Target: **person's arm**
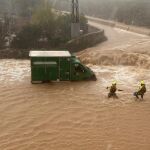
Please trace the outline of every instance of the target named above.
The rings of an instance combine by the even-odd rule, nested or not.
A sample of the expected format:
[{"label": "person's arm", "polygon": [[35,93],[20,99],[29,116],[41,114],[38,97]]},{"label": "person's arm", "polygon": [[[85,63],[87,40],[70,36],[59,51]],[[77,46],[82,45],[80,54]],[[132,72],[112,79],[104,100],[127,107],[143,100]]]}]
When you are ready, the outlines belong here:
[{"label": "person's arm", "polygon": [[106,89],[110,89],[112,87],[106,87]]},{"label": "person's arm", "polygon": [[121,91],[122,91],[124,90],[118,89],[116,90]]}]

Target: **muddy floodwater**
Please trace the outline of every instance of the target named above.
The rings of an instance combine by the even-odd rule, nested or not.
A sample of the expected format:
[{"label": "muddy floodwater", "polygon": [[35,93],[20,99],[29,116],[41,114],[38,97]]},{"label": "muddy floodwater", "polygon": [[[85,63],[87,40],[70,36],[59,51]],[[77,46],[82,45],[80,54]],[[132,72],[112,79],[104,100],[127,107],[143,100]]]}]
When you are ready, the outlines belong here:
[{"label": "muddy floodwater", "polygon": [[[149,89],[150,85],[150,37],[115,28],[110,27],[93,22],[88,22],[93,26],[104,29],[109,40],[92,48],[87,49],[77,54],[83,63],[87,64],[95,73],[98,79],[97,81],[71,82],[55,82],[47,84],[42,84],[32,85],[30,82],[30,62],[27,60],[0,60],[0,150],[150,150],[150,93]],[[147,88],[147,92],[143,101],[136,101],[132,93],[137,89],[139,80],[145,80]],[[105,88],[110,85],[113,79],[116,79],[118,83],[118,88],[124,90],[121,92],[116,92],[120,99],[107,99],[108,92]]]},{"label": "muddy floodwater", "polygon": [[[89,65],[94,71],[98,77],[98,81],[78,82],[57,82],[53,83],[32,85],[30,82],[30,62],[25,60],[24,61],[18,60],[0,60],[0,122],[0,150],[150,150],[150,106],[149,91],[145,96],[144,101],[135,101],[132,95],[137,86],[138,80],[144,79],[148,86],[150,83],[150,71],[145,69],[140,69],[136,67],[114,66],[99,66]],[[118,88],[125,90],[122,92],[118,92],[119,99],[107,99],[107,93],[106,86],[110,85],[113,78],[118,80]]]}]

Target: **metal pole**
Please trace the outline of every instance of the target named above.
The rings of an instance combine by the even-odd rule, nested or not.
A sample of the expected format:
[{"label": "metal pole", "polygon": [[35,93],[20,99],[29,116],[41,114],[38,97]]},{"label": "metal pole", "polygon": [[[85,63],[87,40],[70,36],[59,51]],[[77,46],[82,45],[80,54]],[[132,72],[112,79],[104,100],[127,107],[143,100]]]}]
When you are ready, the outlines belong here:
[{"label": "metal pole", "polygon": [[78,0],[72,0],[72,23],[79,23],[79,5]]},{"label": "metal pole", "polygon": [[76,0],[76,20],[77,24],[79,21],[79,5],[78,0]]},{"label": "metal pole", "polygon": [[71,15],[72,19],[71,22],[72,20],[71,27],[71,38],[75,38],[80,36],[80,29],[79,14],[79,5],[78,0],[72,0],[72,14]]}]

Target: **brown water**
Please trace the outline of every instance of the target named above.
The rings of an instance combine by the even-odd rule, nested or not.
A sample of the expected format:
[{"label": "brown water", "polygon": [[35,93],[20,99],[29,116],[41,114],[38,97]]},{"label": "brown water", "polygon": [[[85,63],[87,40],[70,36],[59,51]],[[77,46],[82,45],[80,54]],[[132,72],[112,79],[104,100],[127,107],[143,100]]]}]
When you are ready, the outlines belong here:
[{"label": "brown water", "polygon": [[[97,81],[83,82],[66,82],[32,85],[30,82],[30,62],[26,60],[0,60],[0,134],[0,150],[150,150],[150,95],[149,90],[150,82],[149,57],[150,41],[148,37],[105,26],[95,23],[90,23],[99,28],[104,28],[107,36],[109,37],[108,41],[93,48],[88,49],[78,54],[81,60],[94,70],[98,79]],[[145,80],[148,90],[144,98],[144,101],[136,101],[132,95],[136,89],[139,80]],[[106,87],[111,84],[111,83],[114,78],[118,81],[118,88],[123,89],[123,92],[118,92],[119,99],[107,99],[107,92]]]},{"label": "brown water", "polygon": [[[150,109],[149,93],[146,94],[144,101],[137,101],[131,96],[136,87],[139,79],[144,79],[149,86],[150,82],[150,71],[144,69],[137,72],[137,68],[120,66],[112,67],[98,66],[88,65],[94,70],[98,77],[98,81],[84,82],[67,82],[44,84],[34,85],[30,84],[30,72],[29,61],[5,60],[0,60],[0,114],[1,112],[0,119],[1,120],[0,127],[0,150],[78,150],[100,150],[98,149],[107,150],[150,150]],[[118,93],[119,99],[107,99],[107,93],[106,86],[110,84],[113,78],[117,79],[119,88],[124,89],[124,92]]]}]

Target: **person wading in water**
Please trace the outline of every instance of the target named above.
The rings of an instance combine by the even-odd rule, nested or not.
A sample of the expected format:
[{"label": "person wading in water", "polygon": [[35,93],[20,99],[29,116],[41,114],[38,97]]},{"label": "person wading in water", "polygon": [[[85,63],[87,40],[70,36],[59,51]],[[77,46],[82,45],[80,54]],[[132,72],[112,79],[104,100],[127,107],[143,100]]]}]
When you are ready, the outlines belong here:
[{"label": "person wading in water", "polygon": [[140,95],[142,100],[144,97],[145,92],[146,94],[146,86],[144,81],[141,81],[140,84],[138,91],[134,92],[134,95],[138,100]]},{"label": "person wading in water", "polygon": [[123,91],[124,90],[117,89],[117,82],[118,81],[113,81],[111,86],[106,88],[109,90],[108,97],[109,98],[117,98],[118,100],[118,97],[116,93],[117,90],[119,91]]}]

